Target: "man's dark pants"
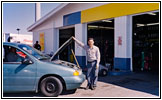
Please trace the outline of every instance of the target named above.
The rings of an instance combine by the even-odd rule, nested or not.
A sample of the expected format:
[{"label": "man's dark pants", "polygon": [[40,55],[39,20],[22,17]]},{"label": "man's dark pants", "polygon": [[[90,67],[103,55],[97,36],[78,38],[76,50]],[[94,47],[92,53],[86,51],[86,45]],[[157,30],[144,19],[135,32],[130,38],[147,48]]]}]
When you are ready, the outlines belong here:
[{"label": "man's dark pants", "polygon": [[98,75],[99,68],[96,69],[96,65],[97,61],[96,60],[92,62],[88,62],[87,65],[87,74],[88,86],[96,86],[97,85]]}]

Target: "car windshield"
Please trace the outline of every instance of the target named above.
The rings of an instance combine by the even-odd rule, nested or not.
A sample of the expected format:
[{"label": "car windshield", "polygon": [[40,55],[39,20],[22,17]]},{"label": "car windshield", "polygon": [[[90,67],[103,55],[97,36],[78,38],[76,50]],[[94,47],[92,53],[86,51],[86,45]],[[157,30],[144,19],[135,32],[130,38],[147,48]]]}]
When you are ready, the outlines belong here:
[{"label": "car windshield", "polygon": [[21,45],[18,45],[18,47],[26,51],[30,54],[37,58],[37,59],[41,60],[50,59],[50,57],[46,55],[45,55],[38,50],[34,48],[31,46],[23,44],[19,44]]}]

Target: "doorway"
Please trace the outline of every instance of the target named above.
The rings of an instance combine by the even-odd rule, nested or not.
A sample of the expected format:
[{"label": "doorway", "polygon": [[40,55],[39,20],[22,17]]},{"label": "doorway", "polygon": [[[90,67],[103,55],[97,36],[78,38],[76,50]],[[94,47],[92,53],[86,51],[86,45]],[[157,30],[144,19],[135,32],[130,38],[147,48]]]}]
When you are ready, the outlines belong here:
[{"label": "doorway", "polygon": [[[74,36],[75,30],[74,26],[73,28],[61,29],[59,31],[59,47],[65,43],[70,37]],[[75,53],[74,47],[75,48],[74,42],[71,43],[73,44],[71,44],[62,51],[59,55],[59,59],[70,62],[74,63],[74,61],[71,51],[72,48]]]},{"label": "doorway", "polygon": [[158,72],[159,70],[159,12],[149,12],[147,13],[135,16],[133,16],[133,70],[136,71],[149,71]]},{"label": "doorway", "polygon": [[114,19],[106,19],[108,20],[103,20],[91,23],[88,24],[88,38],[90,37],[94,38],[95,44],[98,48],[99,47],[101,55],[101,60],[100,64],[107,66],[105,65],[107,64],[111,64],[109,65],[113,66],[114,52]]}]

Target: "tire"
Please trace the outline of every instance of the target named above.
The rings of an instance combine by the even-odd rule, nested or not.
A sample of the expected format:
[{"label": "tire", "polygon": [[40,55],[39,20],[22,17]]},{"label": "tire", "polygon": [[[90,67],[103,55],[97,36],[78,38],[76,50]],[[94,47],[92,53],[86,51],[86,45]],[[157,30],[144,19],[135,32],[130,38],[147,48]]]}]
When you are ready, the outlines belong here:
[{"label": "tire", "polygon": [[62,93],[63,87],[62,83],[61,82],[58,78],[50,76],[51,77],[47,77],[42,80],[40,86],[41,91],[43,94],[44,95],[50,97],[56,97],[60,94]]},{"label": "tire", "polygon": [[101,75],[103,76],[107,76],[108,71],[104,69],[101,70]]}]

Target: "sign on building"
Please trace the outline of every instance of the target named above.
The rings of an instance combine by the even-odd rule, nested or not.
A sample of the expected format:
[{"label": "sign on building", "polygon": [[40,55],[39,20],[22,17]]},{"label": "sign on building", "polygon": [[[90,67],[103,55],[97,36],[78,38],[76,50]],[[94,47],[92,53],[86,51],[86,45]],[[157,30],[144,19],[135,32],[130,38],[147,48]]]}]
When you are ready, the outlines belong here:
[{"label": "sign on building", "polygon": [[40,33],[40,39],[41,51],[44,51],[44,33]]}]

